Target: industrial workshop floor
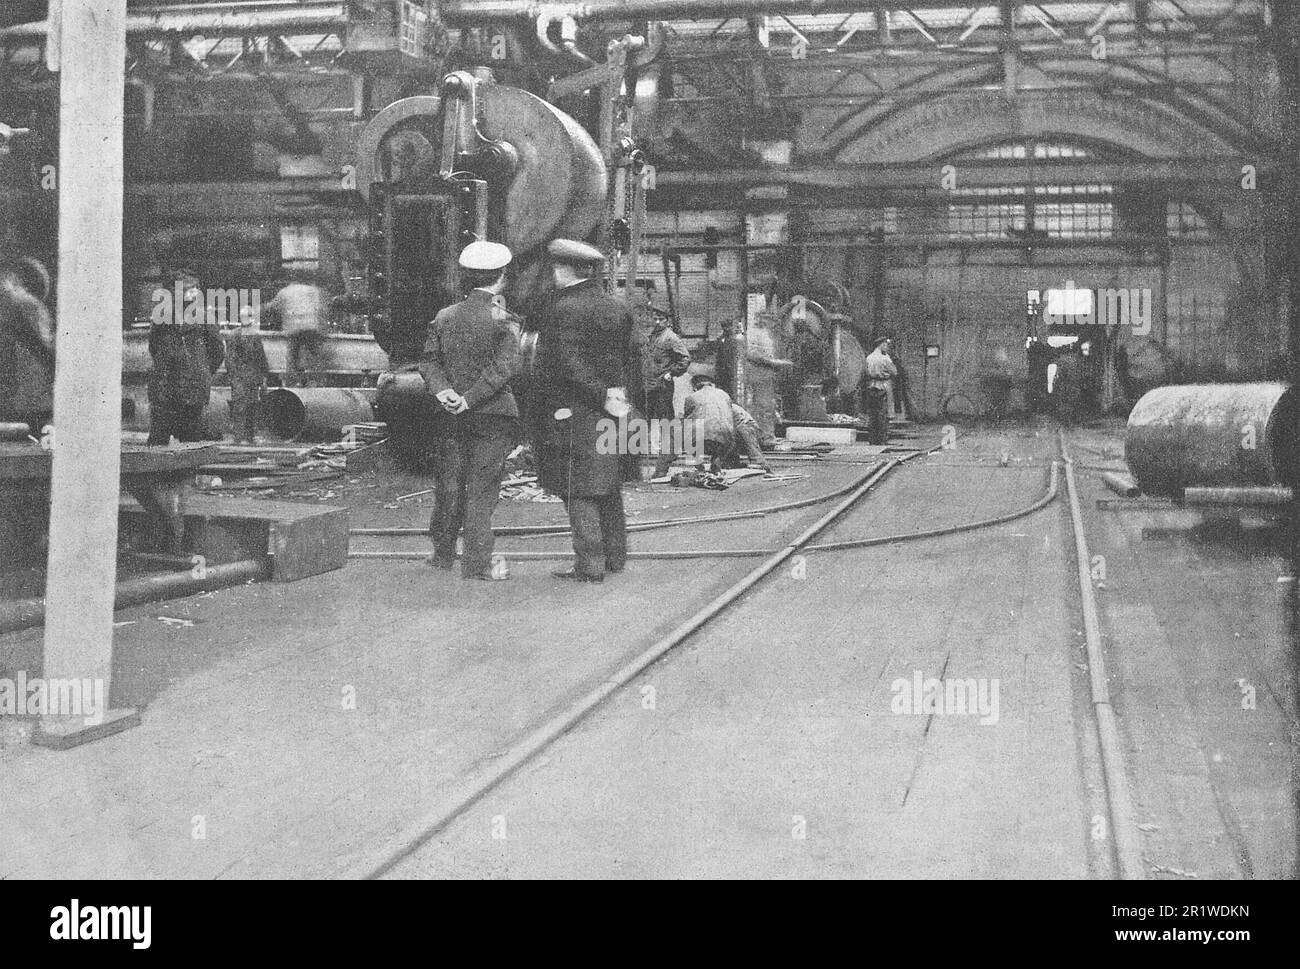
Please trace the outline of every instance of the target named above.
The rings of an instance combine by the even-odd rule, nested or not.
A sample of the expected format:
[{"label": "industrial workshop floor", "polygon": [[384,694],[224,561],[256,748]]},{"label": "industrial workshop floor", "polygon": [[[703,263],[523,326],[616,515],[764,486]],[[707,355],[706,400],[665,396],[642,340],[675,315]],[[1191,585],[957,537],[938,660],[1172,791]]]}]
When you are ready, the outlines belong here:
[{"label": "industrial workshop floor", "polygon": [[[1110,877],[1105,790],[1096,756],[1068,515],[1062,499],[1037,514],[978,532],[870,549],[812,554],[783,568],[455,820],[391,871],[397,877]],[[552,561],[515,561],[508,584],[467,583],[413,561],[354,561],[345,570],[291,585],[258,584],[119,612],[113,701],[143,708],[141,727],[62,754],[27,745],[28,722],[0,719],[0,877],[322,877],[360,874],[452,787],[511,751],[518,741],[752,569],[758,558],[636,562],[601,586],[571,586],[551,579]],[[1283,562],[1266,527],[1227,547],[1184,512],[1097,512],[1097,474],[1080,469],[1090,538],[1110,568],[1102,595],[1112,677],[1152,877],[1278,877],[1291,865],[1292,827],[1286,807],[1286,717],[1281,704]],[[903,533],[986,518],[1028,506],[1044,493],[1057,444],[1054,428],[1046,424],[969,432],[955,448],[905,464],[818,540]],[[759,507],[828,493],[859,478],[878,457],[859,447],[816,462],[780,462],[780,473],[808,476],[780,482],[745,481],[724,494],[643,485],[628,495],[630,521]],[[827,511],[824,504],[779,514],[634,534],[633,549],[778,548]],[[895,715],[891,686],[916,675],[998,682],[996,717]],[[354,509],[354,525],[424,525],[430,505],[394,499],[430,483],[359,475],[332,491]],[[1106,466],[1117,452],[1120,426],[1074,432],[1078,463]],[[39,668],[39,632],[0,636],[0,672]],[[562,522],[562,505],[503,502],[498,524]],[[563,549],[568,539],[500,539],[499,551]],[[422,548],[417,540],[364,538],[353,549]],[[1258,685],[1256,709],[1241,710],[1240,679]]]}]

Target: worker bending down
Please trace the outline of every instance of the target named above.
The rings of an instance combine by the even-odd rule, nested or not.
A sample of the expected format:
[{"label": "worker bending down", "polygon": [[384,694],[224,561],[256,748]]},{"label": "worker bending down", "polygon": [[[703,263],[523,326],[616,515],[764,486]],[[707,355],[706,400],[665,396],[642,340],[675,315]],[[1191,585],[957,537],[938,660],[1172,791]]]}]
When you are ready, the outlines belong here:
[{"label": "worker bending down", "polygon": [[733,401],[728,393],[715,385],[712,372],[702,371],[692,377],[693,392],[685,399],[684,419],[698,421],[705,455],[711,459],[711,469],[715,472],[735,463],[738,455],[742,450],[750,461],[768,470],[768,466],[763,458],[757,425],[752,416]]},{"label": "worker bending down", "polygon": [[520,320],[506,309],[502,295],[512,254],[505,245],[478,240],[463,248],[458,260],[470,290],[463,301],[440,311],[431,324],[419,367],[429,391],[444,409],[433,432],[436,481],[435,506],[429,526],[434,549],[429,564],[448,571],[454,566],[457,536],[463,534],[462,578],[497,582],[510,577],[503,562],[494,563],[491,517],[498,502],[506,459],[518,436],[518,408],[508,382],[519,372]]}]

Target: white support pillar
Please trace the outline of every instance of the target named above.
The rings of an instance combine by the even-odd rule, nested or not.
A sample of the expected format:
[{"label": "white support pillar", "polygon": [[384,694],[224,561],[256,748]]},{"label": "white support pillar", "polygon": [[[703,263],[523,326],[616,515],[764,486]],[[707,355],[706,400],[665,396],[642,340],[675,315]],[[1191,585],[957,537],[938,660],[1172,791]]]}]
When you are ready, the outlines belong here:
[{"label": "white support pillar", "polygon": [[[44,643],[44,675],[47,681],[66,679],[91,684],[92,696],[108,702],[111,671],[119,491],[122,346],[122,269],[124,86],[126,0],[61,0],[60,39],[59,267],[51,514]],[[70,747],[139,722],[134,712],[97,710],[89,717],[83,704],[82,715],[68,716],[66,710],[48,710],[33,740],[45,746]],[[50,699],[67,692],[48,688]]]}]

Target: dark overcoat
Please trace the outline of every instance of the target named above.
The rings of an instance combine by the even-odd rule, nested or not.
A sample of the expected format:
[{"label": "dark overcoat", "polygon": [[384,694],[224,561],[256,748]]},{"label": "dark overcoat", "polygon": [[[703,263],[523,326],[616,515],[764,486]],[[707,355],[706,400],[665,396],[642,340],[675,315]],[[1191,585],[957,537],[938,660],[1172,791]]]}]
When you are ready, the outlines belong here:
[{"label": "dark overcoat", "polygon": [[175,407],[182,406],[206,406],[210,398],[213,374],[224,361],[225,347],[218,328],[215,324],[155,323],[150,330],[148,346],[153,361],[148,383],[148,396],[151,406]]},{"label": "dark overcoat", "polygon": [[620,455],[597,453],[598,422],[608,416],[603,409],[608,388],[628,386],[629,345],[634,318],[625,303],[608,295],[598,280],[590,280],[555,291],[544,301],[537,315],[538,347],[533,377],[530,414],[541,486],[563,498],[604,496],[616,493],[621,489]]}]

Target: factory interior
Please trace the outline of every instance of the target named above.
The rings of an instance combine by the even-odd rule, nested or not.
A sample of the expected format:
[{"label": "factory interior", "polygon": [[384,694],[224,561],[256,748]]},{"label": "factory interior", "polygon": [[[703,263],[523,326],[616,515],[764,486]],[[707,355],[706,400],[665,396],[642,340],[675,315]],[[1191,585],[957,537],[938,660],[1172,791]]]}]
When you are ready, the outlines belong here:
[{"label": "factory interior", "polygon": [[[1299,735],[1295,510],[1300,478],[1300,5],[1286,0],[1138,0],[970,3],[861,0],[5,0],[0,18],[0,879],[830,879],[1283,880],[1298,877]],[[469,417],[509,398],[494,465],[479,467]],[[479,352],[488,331],[510,372],[463,381],[437,361]],[[593,497],[577,494],[586,457],[618,479]],[[555,397],[590,369],[597,397]],[[618,440],[579,442],[588,418]]]}]

